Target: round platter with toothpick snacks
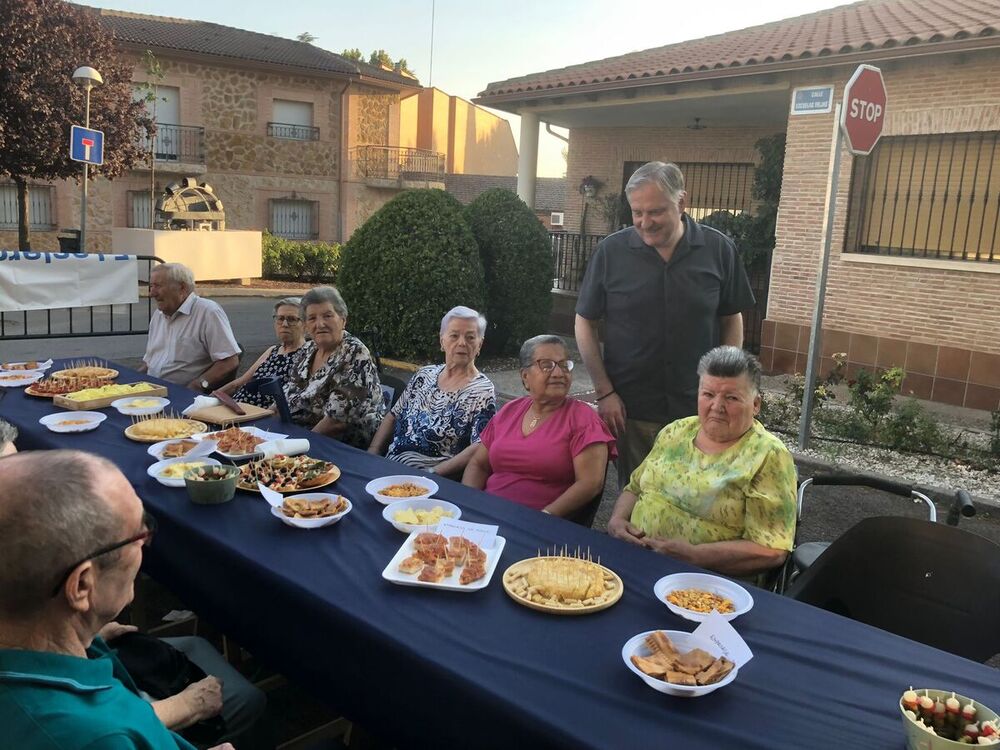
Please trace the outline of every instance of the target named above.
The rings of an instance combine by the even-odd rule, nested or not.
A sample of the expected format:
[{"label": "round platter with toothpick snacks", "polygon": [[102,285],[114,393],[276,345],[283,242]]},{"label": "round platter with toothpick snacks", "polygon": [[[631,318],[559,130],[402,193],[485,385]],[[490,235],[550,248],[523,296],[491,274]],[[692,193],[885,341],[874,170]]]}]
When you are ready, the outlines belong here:
[{"label": "round platter with toothpick snacks", "polygon": [[102,365],[99,361],[92,360],[77,362],[71,362],[70,366],[58,371],[52,372],[51,377],[56,379],[73,378],[84,378],[102,381],[109,381],[119,376],[119,371]]},{"label": "round platter with toothpick snacks", "polygon": [[131,440],[144,443],[158,443],[162,441],[184,438],[189,438],[193,435],[207,430],[207,425],[201,421],[187,419],[170,415],[143,415],[133,417],[133,422],[124,432],[125,436]]},{"label": "round platter with toothpick snacks", "polygon": [[617,574],[593,559],[589,550],[561,548],[547,551],[543,554],[514,563],[503,574],[503,586],[508,595],[519,604],[543,612],[560,615],[578,615],[594,613],[610,607],[619,601],[624,591],[623,582]]},{"label": "round platter with toothpick snacks", "polygon": [[333,463],[303,455],[292,456],[276,455],[269,458],[251,461],[241,466],[236,488],[247,491],[259,492],[258,481],[271,490],[282,493],[316,489],[330,485],[340,477],[341,470]]}]

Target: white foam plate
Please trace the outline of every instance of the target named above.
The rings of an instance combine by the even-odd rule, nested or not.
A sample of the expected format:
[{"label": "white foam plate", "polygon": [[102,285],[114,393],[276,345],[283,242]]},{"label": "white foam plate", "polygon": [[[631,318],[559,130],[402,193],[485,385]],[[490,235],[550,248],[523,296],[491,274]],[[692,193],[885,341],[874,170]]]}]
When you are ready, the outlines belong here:
[{"label": "white foam plate", "polygon": [[29,369],[8,369],[3,366],[6,365],[9,367],[23,365],[27,364],[28,361],[17,361],[0,363],[0,374],[5,374],[23,372],[43,372],[48,370],[54,362],[50,359],[46,361],[31,360],[37,363],[37,366]]},{"label": "white foam plate", "polygon": [[[269,432],[253,426],[239,426],[240,430],[261,438],[265,441],[272,441],[287,438],[287,434],[275,433]],[[231,460],[236,460],[250,458],[261,454],[258,444],[258,450],[248,453],[228,453],[215,449],[216,453]],[[208,436],[224,430],[219,429],[207,432],[197,433],[191,436],[193,440],[206,440]]]},{"label": "white foam plate", "polygon": [[[218,445],[214,440],[203,440],[195,442],[199,443],[181,458],[193,458],[210,455]],[[158,460],[165,460],[163,453],[167,446],[185,440],[191,440],[189,438],[165,440],[154,444],[147,448],[147,453]]]},{"label": "white foam plate", "polygon": [[335,524],[344,518],[353,508],[351,501],[345,496],[334,493],[316,492],[307,492],[289,496],[282,500],[298,498],[315,500],[328,499],[335,501],[338,496],[343,497],[347,504],[346,509],[337,515],[314,519],[306,519],[292,518],[285,515],[278,506],[271,506],[272,514],[286,524],[297,528],[310,529],[315,529]]},{"label": "white foam plate", "polygon": [[730,599],[733,603],[735,612],[719,615],[729,622],[751,610],[754,604],[754,600],[748,591],[738,584],[728,579],[708,574],[698,573],[678,573],[663,577],[654,584],[654,594],[658,600],[666,606],[675,614],[685,619],[695,622],[704,622],[708,614],[696,612],[679,607],[666,600],[666,596],[674,590],[696,588]]},{"label": "white foam plate", "polygon": [[[377,500],[385,505],[405,500],[427,499],[436,493],[439,488],[437,483],[425,476],[415,475],[392,475],[373,479],[366,485],[365,490]],[[427,488],[427,492],[423,495],[404,498],[387,496],[380,494],[381,490],[391,485],[411,482],[420,486]]]},{"label": "white foam plate", "polygon": [[382,577],[386,580],[399,585],[421,587],[461,592],[470,592],[480,590],[486,587],[490,582],[506,544],[505,538],[496,535],[493,548],[484,550],[487,556],[486,565],[486,573],[484,577],[469,584],[463,585],[459,583],[462,568],[456,567],[452,575],[439,582],[423,582],[418,580],[419,571],[414,574],[406,574],[399,571],[399,563],[414,553],[413,540],[423,529],[411,533],[383,571]]},{"label": "white foam plate", "polygon": [[173,464],[182,463],[197,463],[203,465],[221,465],[221,462],[213,458],[203,457],[192,459],[185,456],[158,461],[150,466],[147,470],[147,474],[164,486],[182,488],[186,485],[183,476],[175,478],[165,477],[160,476],[160,472],[168,466]]},{"label": "white foam plate", "polygon": [[[656,631],[648,631],[635,635],[625,643],[622,649],[622,657],[627,667],[653,689],[664,694],[681,697],[701,697],[732,683],[737,677],[739,668],[735,667],[724,679],[711,685],[697,686],[676,685],[645,674],[631,662],[631,655],[646,657],[652,654],[645,644],[645,638]],[[713,643],[688,632],[664,630],[679,651],[686,652],[698,647],[717,658],[723,655],[721,649]]]},{"label": "white foam plate", "polygon": [[407,509],[428,511],[438,507],[451,512],[452,516],[444,516],[443,519],[454,520],[461,518],[461,508],[449,502],[433,498],[426,499],[403,499],[393,503],[387,504],[382,513],[384,519],[400,531],[409,534],[415,531],[427,531],[434,528],[436,524],[425,525],[404,523],[395,520],[395,514]]},{"label": "white foam plate", "polygon": [[0,387],[12,388],[19,387],[25,387],[41,379],[44,375],[44,371],[5,371],[0,374]]},{"label": "white foam plate", "polygon": [[[123,415],[148,415],[157,414],[163,411],[166,406],[170,404],[169,398],[145,396],[138,395],[119,399],[112,402],[110,405]],[[133,407],[129,406],[130,403],[137,400],[157,402],[155,406],[143,407]]]},{"label": "white foam plate", "polygon": [[[50,431],[58,433],[71,433],[91,431],[97,428],[107,417],[105,413],[86,411],[64,411],[47,415],[39,419],[39,423],[47,427]],[[59,425],[60,421],[88,420],[83,424],[73,424]]]}]

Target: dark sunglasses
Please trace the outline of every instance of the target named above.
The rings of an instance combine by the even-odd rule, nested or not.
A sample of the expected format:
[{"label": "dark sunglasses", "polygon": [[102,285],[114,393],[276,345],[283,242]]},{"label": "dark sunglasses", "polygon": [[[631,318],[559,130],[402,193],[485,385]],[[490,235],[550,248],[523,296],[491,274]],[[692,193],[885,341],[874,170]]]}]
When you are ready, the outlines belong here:
[{"label": "dark sunglasses", "polygon": [[74,570],[83,563],[122,548],[138,541],[142,541],[144,547],[150,544],[156,529],[156,521],[154,516],[144,510],[142,518],[143,531],[127,539],[102,547],[71,565],[60,578],[52,593],[53,597],[57,596]]}]

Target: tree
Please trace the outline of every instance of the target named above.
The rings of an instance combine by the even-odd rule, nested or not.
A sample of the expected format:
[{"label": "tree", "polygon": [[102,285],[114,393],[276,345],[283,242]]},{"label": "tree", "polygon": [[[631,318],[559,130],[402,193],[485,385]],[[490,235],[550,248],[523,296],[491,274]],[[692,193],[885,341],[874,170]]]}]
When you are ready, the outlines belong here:
[{"label": "tree", "polygon": [[158,87],[165,76],[162,65],[151,50],[146,50],[141,61],[142,65],[145,69],[148,80],[139,84],[136,88],[141,97],[142,101],[146,103],[152,126],[148,129],[149,139],[149,148],[148,157],[150,168],[149,206],[149,229],[153,229],[155,225],[155,157],[158,101],[167,99],[158,96]]},{"label": "tree", "polygon": [[145,158],[141,139],[151,126],[143,102],[132,100],[132,63],[118,52],[112,35],[104,29],[94,11],[59,0],[0,0],[0,71],[0,174],[9,176],[17,186],[19,245],[25,249],[30,248],[28,204],[28,181],[79,178],[80,166],[68,158],[70,125],[84,123],[84,91],[70,79],[75,68],[89,65],[100,72],[105,82],[91,91],[90,127],[104,132],[104,165],[90,169],[90,176],[117,177]]},{"label": "tree", "polygon": [[319,38],[308,31],[305,31],[296,36],[296,40],[304,43],[311,44]]},{"label": "tree", "polygon": [[364,56],[360,49],[356,48],[346,49],[340,54],[344,57],[355,62],[362,62],[364,57]]},{"label": "tree", "polygon": [[413,75],[413,71],[409,67],[405,58],[400,58],[394,61],[384,49],[379,49],[372,52],[369,58],[369,64],[377,67],[381,67],[393,69],[397,66],[403,71]]}]

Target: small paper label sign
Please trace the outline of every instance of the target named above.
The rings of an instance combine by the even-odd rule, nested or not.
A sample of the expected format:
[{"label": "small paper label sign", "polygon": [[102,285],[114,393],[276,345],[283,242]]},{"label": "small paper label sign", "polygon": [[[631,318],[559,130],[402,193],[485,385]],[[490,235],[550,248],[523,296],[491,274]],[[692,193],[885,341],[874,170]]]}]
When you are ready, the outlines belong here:
[{"label": "small paper label sign", "polygon": [[436,525],[436,532],[446,537],[463,536],[472,541],[484,550],[493,549],[499,526],[474,523],[451,519],[443,519]]},{"label": "small paper label sign", "polygon": [[747,662],[753,658],[753,654],[746,643],[732,626],[717,612],[713,610],[707,617],[704,622],[694,630],[693,634],[714,644],[722,651],[723,656],[734,662],[741,669]]}]

